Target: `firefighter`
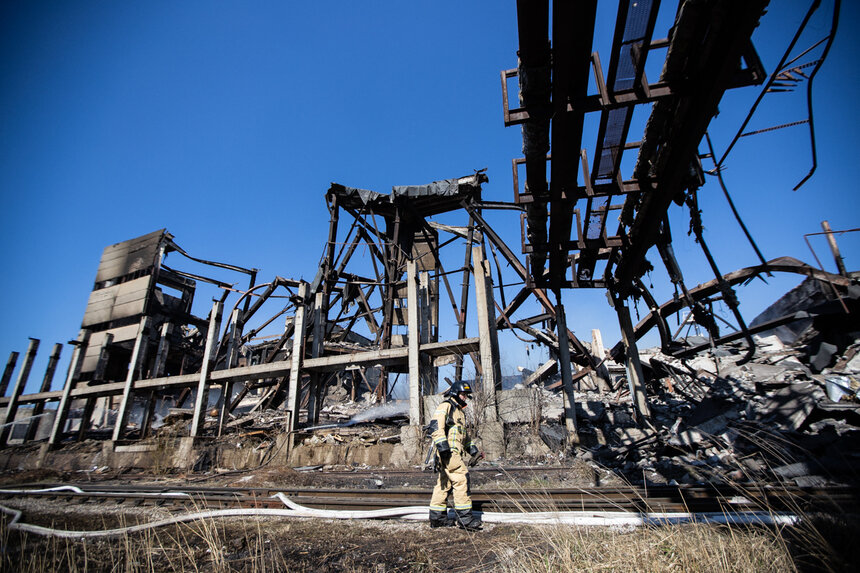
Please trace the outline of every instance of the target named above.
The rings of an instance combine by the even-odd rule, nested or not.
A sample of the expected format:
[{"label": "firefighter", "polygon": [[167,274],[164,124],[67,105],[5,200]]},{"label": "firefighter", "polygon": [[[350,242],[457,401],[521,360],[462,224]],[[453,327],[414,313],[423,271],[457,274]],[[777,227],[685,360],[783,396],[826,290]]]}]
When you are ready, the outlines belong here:
[{"label": "firefighter", "polygon": [[[479,456],[479,450],[466,433],[464,409],[472,397],[472,390],[469,382],[457,381],[443,395],[447,398],[441,402],[434,413],[431,427],[435,426],[431,437],[438,456],[438,478],[430,501],[429,514],[431,528],[457,525],[462,528],[472,531],[481,529],[481,519],[473,514],[469,488],[468,467],[464,458],[466,453],[472,456]],[[447,496],[453,490],[456,519],[452,520],[447,517]]]}]

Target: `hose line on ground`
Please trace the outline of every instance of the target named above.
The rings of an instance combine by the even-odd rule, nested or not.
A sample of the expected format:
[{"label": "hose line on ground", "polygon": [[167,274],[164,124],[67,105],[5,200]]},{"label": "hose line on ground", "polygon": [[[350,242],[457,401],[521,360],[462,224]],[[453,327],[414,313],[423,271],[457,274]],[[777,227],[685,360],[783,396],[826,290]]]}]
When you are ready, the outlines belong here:
[{"label": "hose line on ground", "polygon": [[[408,506],[376,510],[357,511],[343,510],[325,510],[308,508],[292,501],[283,492],[273,495],[290,509],[249,508],[213,510],[189,513],[138,525],[95,531],[64,530],[39,526],[20,522],[22,514],[20,510],[0,506],[0,512],[13,517],[5,526],[9,529],[43,536],[75,539],[117,537],[160,527],[198,520],[227,517],[273,517],[339,519],[369,519],[394,518],[423,521],[428,519],[428,506]],[[686,523],[702,523],[730,525],[750,524],[767,525],[796,525],[800,520],[796,515],[759,511],[730,513],[718,512],[694,513],[673,513],[604,511],[550,511],[513,513],[499,512],[476,512],[485,523],[508,523],[622,527],[655,526]],[[80,489],[70,486],[63,488],[53,488],[49,491]],[[26,493],[28,490],[6,490],[11,491]]]}]

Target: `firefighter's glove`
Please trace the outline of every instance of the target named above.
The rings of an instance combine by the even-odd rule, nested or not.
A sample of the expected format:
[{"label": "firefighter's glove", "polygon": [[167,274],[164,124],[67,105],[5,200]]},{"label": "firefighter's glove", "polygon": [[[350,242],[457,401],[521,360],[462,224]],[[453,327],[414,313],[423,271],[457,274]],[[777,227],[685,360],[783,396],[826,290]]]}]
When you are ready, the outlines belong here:
[{"label": "firefighter's glove", "polygon": [[468,454],[472,456],[476,456],[480,453],[476,445],[473,444],[469,446],[468,450]]},{"label": "firefighter's glove", "polygon": [[449,443],[446,441],[442,441],[436,444],[437,452],[439,453],[440,457],[445,458],[449,457],[451,453],[451,449]]}]

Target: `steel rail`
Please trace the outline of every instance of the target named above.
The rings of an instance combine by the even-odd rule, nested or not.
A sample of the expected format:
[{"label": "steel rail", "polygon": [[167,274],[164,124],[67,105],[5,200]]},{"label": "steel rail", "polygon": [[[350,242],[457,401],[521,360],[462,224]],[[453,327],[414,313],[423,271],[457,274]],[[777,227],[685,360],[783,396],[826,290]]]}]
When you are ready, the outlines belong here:
[{"label": "steel rail", "polygon": [[[525,489],[480,489],[472,492],[473,505],[480,511],[511,512],[559,511],[712,512],[732,513],[756,511],[828,512],[841,511],[860,511],[860,489],[851,486],[801,487],[762,485],[736,486],[714,484],[705,486],[668,486]],[[0,491],[0,500],[34,496],[63,503],[157,506],[170,510],[241,508],[281,508],[284,504],[273,496],[282,493],[300,505],[317,509],[354,510],[382,509],[425,504],[429,499],[428,489],[329,489],[288,487],[280,488],[175,487],[158,486],[90,484],[76,486],[81,491],[47,491],[45,483]]]}]

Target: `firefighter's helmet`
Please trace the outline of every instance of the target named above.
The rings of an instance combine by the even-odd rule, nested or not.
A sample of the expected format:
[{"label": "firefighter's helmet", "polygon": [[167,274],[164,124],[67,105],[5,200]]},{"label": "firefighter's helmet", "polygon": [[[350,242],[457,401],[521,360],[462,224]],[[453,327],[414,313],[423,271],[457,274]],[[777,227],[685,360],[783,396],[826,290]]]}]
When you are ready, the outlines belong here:
[{"label": "firefighter's helmet", "polygon": [[468,399],[471,399],[473,392],[470,383],[465,381],[459,380],[461,381],[455,381],[445,393],[444,396],[452,398],[460,407],[464,407],[468,404],[460,398],[460,394],[465,394]]}]

